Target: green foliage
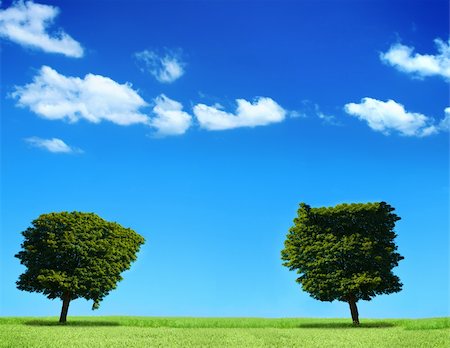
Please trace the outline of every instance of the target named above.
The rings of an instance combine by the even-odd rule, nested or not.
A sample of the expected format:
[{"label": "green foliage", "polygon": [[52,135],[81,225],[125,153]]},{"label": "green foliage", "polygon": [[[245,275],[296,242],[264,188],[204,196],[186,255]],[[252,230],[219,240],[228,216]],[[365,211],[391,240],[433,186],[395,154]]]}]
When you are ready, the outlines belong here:
[{"label": "green foliage", "polygon": [[18,289],[26,291],[44,293],[49,299],[62,298],[69,295],[70,300],[81,298],[94,301],[93,309],[98,308],[101,301],[111,290],[115,289],[118,282],[122,280],[121,273],[130,268],[131,263],[136,260],[136,255],[140,247],[144,242],[144,238],[129,228],[125,228],[114,222],[109,222],[92,213],[70,212],[44,214],[32,222],[32,227],[27,228],[22,234],[24,238],[21,251],[15,255],[27,269],[19,278],[17,285]]},{"label": "green foliage", "polygon": [[302,202],[298,211],[298,217],[294,219],[294,226],[290,228],[284,247],[281,253],[284,266],[296,271],[300,275],[296,280],[313,298],[323,301],[330,301],[369,300],[379,294],[388,294],[400,291],[402,286],[398,277],[392,273],[392,269],[404,258],[396,252],[397,248],[394,242],[396,235],[393,230],[396,222],[401,219],[393,213],[394,208],[384,202],[362,204],[342,204],[332,207],[313,208]]}]

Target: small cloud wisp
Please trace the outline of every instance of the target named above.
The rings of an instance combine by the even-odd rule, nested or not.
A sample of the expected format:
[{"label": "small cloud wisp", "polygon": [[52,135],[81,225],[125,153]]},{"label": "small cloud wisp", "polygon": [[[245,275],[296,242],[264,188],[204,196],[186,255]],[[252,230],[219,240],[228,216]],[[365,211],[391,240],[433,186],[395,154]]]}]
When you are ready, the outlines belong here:
[{"label": "small cloud wisp", "polygon": [[135,57],[141,70],[141,71],[150,73],[157,80],[162,83],[171,83],[177,80],[185,73],[184,69],[185,63],[181,59],[179,54],[167,50],[164,54],[159,54],[155,51],[147,50],[135,53]]},{"label": "small cloud wisp", "polygon": [[80,149],[72,147],[68,145],[62,140],[58,138],[45,139],[33,136],[35,137],[31,137],[24,139],[27,143],[34,147],[43,149],[53,153],[67,153],[65,154],[74,153],[80,153],[84,152]]}]

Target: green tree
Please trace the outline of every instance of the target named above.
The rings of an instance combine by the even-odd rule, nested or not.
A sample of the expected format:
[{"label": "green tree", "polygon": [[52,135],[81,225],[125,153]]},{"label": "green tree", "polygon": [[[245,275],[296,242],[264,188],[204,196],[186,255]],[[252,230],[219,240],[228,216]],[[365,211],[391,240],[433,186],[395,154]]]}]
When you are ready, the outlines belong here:
[{"label": "green tree", "polygon": [[137,253],[144,242],[144,238],[129,228],[125,228],[114,222],[109,222],[92,213],[72,212],[42,214],[32,222],[32,226],[23,231],[24,241],[21,246],[22,250],[15,255],[27,269],[19,278],[16,284],[19,290],[42,293],[50,299],[60,298],[63,303],[59,322],[65,323],[70,301],[79,298],[83,298],[94,301],[91,309],[97,309],[103,298],[108,295],[110,291],[116,288],[118,282],[122,280],[121,273],[130,268],[131,262],[135,261]]},{"label": "green tree", "polygon": [[395,223],[401,218],[393,213],[394,208],[384,202],[362,204],[342,204],[331,207],[312,208],[303,202],[298,210],[298,215],[288,233],[284,248],[281,253],[284,266],[296,271],[300,275],[297,279],[304,291],[308,292],[313,298],[322,301],[332,301],[337,300],[347,302],[350,308],[353,323],[359,326],[359,318],[357,306],[358,300],[370,300],[377,295],[394,293],[401,291],[402,285],[398,277],[392,273],[392,269],[404,258],[396,252],[397,247],[394,241],[396,235],[394,231]]}]

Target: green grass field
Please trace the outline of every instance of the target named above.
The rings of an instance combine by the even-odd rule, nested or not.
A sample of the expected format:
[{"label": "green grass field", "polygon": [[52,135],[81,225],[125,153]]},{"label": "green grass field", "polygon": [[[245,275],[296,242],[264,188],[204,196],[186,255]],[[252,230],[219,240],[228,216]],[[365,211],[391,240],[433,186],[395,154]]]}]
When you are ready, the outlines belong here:
[{"label": "green grass field", "polygon": [[247,318],[167,318],[145,317],[69,317],[67,325],[59,325],[56,318],[42,318],[22,317],[20,318],[0,318],[0,347],[156,347],[390,347],[450,347],[450,318],[417,319],[387,319],[383,320],[363,319],[360,327],[352,327],[349,319],[306,319],[301,318],[277,319]]}]

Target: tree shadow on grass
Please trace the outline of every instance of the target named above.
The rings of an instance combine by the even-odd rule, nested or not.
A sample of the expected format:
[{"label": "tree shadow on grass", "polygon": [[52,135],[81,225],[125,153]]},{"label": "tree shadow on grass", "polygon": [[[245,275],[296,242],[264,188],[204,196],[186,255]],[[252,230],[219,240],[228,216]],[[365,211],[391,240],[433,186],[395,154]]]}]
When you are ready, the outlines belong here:
[{"label": "tree shadow on grass", "polygon": [[379,321],[381,322],[370,322],[366,323],[362,322],[359,326],[355,326],[350,322],[348,323],[344,322],[340,323],[332,322],[304,323],[297,326],[299,328],[322,329],[348,329],[371,328],[387,328],[397,326],[393,323]]},{"label": "tree shadow on grass", "polygon": [[68,321],[65,323],[59,323],[58,321],[40,320],[30,320],[23,323],[29,326],[63,326],[86,327],[101,327],[120,326],[120,323],[111,321],[89,321],[85,320],[81,321],[80,320]]}]

